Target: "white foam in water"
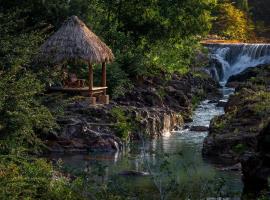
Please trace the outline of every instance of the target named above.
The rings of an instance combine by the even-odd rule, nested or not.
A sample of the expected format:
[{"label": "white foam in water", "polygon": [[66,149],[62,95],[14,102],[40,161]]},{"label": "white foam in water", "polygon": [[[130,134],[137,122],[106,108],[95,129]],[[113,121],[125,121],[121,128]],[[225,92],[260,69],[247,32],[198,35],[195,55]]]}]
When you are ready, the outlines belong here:
[{"label": "white foam in water", "polygon": [[[210,70],[212,71],[212,75],[222,83],[226,83],[230,76],[238,74],[250,67],[255,67],[262,64],[270,64],[270,44],[209,44],[208,46],[210,50],[211,54],[211,58],[216,60],[217,62]],[[221,67],[221,65],[222,69],[217,69]]]}]

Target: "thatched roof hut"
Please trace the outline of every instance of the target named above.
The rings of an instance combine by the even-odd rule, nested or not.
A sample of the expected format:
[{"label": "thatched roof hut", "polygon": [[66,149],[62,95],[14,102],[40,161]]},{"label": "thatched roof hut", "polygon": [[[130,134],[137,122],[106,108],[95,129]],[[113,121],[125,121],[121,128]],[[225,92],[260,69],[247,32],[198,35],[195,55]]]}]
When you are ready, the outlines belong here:
[{"label": "thatched roof hut", "polygon": [[76,60],[80,59],[87,62],[92,64],[97,63],[106,63],[110,62],[115,58],[110,48],[103,42],[76,16],[72,16],[66,20],[57,32],[56,32],[41,46],[38,57],[39,60],[54,64],[59,64],[65,61],[72,60]]},{"label": "thatched roof hut", "polygon": [[[108,103],[110,98],[106,94],[106,63],[113,62],[114,56],[110,48],[103,42],[76,16],[72,16],[65,21],[58,31],[53,34],[41,47],[38,56],[38,60],[42,62],[46,62],[52,64],[61,64],[65,61],[76,60],[82,60],[88,63],[89,67],[89,79],[87,88],[76,88],[76,90],[80,90],[85,91],[89,91],[90,99],[92,104],[95,104],[96,98],[97,95],[101,102]],[[91,66],[96,63],[102,63],[102,74],[101,87],[93,87],[93,66]],[[75,88],[64,88],[64,90],[75,90]]]}]

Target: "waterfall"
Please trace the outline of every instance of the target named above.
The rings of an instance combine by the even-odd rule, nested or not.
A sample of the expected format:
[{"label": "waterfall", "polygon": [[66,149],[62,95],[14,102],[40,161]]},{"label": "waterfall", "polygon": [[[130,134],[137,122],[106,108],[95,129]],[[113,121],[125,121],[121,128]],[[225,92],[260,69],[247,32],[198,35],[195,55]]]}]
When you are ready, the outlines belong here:
[{"label": "waterfall", "polygon": [[255,67],[262,64],[270,64],[270,44],[206,44],[210,52],[210,61],[211,59],[209,70],[210,74],[216,79],[222,83],[226,83],[229,77],[233,75],[238,74],[250,67]]}]

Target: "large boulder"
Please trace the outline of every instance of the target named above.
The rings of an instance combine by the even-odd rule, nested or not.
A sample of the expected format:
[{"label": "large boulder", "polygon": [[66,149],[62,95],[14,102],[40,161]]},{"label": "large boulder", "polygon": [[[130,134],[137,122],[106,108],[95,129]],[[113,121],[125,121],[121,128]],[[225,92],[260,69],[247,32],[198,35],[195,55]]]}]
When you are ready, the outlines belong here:
[{"label": "large boulder", "polygon": [[256,152],[246,152],[241,158],[242,170],[244,177],[243,175],[243,180],[245,184],[249,189],[253,189],[253,190],[266,188],[268,185],[268,178],[270,175],[270,123],[268,123],[268,125],[262,130],[258,136],[258,144]]},{"label": "large boulder", "polygon": [[268,77],[270,76],[270,65],[260,65],[256,67],[252,67],[248,68],[239,74],[234,75],[229,78],[227,82],[226,86],[231,87],[237,88],[242,83],[247,82],[251,82],[255,84],[269,85],[270,81]]},{"label": "large boulder", "polygon": [[241,162],[243,175],[243,180],[245,184],[245,190],[251,191],[261,189],[268,186],[268,179],[270,175],[270,93],[270,65],[265,65],[258,68],[251,68],[240,74],[231,78],[230,80],[239,83],[236,89],[236,94],[231,96],[225,107],[225,114],[215,118],[211,121],[209,133],[204,142],[203,149],[203,156],[213,156],[219,158],[219,159],[224,158],[232,160],[236,163]]}]

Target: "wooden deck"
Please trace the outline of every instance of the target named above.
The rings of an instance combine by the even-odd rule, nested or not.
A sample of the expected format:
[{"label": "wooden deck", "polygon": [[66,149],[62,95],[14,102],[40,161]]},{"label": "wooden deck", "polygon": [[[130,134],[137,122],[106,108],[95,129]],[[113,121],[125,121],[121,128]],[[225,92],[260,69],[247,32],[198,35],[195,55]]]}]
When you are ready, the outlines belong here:
[{"label": "wooden deck", "polygon": [[80,96],[90,97],[90,104],[92,105],[96,105],[97,102],[103,104],[109,104],[109,95],[106,95],[106,91],[107,87],[93,87],[92,90],[89,90],[89,87],[74,88],[68,87],[50,87],[48,91],[49,92],[54,92],[69,93],[73,95],[82,95]]},{"label": "wooden deck", "polygon": [[[66,87],[52,87],[48,90],[55,92],[68,92],[69,94],[69,92],[73,93],[71,92],[78,93],[85,93],[90,92],[89,89],[89,87],[74,88]],[[107,89],[107,87],[93,87],[92,92],[94,93],[103,91]]]}]

